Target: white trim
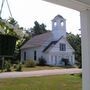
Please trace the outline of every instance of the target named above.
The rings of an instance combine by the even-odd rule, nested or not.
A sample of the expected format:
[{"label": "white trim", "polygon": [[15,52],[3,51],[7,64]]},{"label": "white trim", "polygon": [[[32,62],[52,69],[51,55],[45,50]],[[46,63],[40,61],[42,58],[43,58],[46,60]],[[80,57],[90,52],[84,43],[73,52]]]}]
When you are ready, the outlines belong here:
[{"label": "white trim", "polygon": [[78,11],[82,11],[88,9],[90,9],[90,5],[87,4],[80,1],[72,0],[43,0],[46,1],[56,4],[64,6],[70,8],[74,9]]}]

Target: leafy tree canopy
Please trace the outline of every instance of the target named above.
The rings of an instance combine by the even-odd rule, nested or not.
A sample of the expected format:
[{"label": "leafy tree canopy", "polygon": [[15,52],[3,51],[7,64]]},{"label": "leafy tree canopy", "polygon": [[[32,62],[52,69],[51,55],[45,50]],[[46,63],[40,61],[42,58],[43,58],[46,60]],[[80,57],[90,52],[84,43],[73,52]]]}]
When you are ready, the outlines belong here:
[{"label": "leafy tree canopy", "polygon": [[82,63],[81,58],[81,39],[80,35],[76,34],[78,35],[71,34],[73,33],[68,33],[67,38],[68,41],[73,48],[74,48],[75,52],[75,58],[77,61],[79,65],[80,68]]},{"label": "leafy tree canopy", "polygon": [[14,26],[19,24],[18,23],[14,18],[10,17],[9,16],[8,22]]},{"label": "leafy tree canopy", "polygon": [[47,30],[46,29],[46,25],[42,23],[43,24],[39,24],[36,20],[34,23],[34,27],[32,29],[31,27],[31,32],[33,36],[38,35],[44,33],[49,31]]}]

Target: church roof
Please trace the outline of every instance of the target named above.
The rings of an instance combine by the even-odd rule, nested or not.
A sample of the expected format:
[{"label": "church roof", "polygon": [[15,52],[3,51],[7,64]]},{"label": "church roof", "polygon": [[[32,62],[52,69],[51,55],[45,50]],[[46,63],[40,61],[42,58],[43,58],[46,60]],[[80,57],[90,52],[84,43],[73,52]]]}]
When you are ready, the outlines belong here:
[{"label": "church roof", "polygon": [[56,15],[58,16],[55,16],[55,19],[57,17],[64,18],[60,15]]},{"label": "church roof", "polygon": [[60,15],[56,15],[58,16],[55,16],[53,20],[57,18],[60,18],[65,19]]},{"label": "church roof", "polygon": [[52,42],[47,45],[49,46],[45,46],[47,47],[42,51],[44,52],[48,50],[52,45],[56,45],[58,41],[62,39],[63,37],[64,36],[60,37],[57,41],[52,41]]},{"label": "church roof", "polygon": [[35,36],[26,42],[21,48],[22,49],[34,47],[38,47],[45,43],[51,36],[52,38],[52,33],[50,32],[45,33],[40,35]]},{"label": "church roof", "polygon": [[47,45],[49,46],[45,46],[47,47],[42,51],[44,52],[49,49],[50,46],[54,45],[59,41],[52,41],[52,42]]}]

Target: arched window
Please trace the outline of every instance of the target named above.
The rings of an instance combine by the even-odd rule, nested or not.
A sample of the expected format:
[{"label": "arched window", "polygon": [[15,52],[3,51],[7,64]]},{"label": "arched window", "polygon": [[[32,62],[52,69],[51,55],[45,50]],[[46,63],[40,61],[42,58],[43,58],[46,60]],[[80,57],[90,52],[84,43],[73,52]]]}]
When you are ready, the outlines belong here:
[{"label": "arched window", "polygon": [[24,52],[24,60],[26,60],[26,52]]},{"label": "arched window", "polygon": [[55,20],[54,25],[55,28],[57,26],[57,22]]},{"label": "arched window", "polygon": [[61,26],[63,27],[64,26],[64,22],[62,20],[61,22]]},{"label": "arched window", "polygon": [[37,53],[35,49],[34,54],[34,60],[37,60]]}]

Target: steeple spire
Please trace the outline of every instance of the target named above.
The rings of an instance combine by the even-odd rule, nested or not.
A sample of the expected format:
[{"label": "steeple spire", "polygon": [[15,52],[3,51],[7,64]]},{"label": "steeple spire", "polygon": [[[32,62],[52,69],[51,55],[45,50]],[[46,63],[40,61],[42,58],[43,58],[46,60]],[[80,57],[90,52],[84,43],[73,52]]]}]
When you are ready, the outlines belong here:
[{"label": "steeple spire", "polygon": [[57,40],[62,36],[66,37],[66,21],[61,15],[57,15],[52,21],[52,31],[54,39]]}]

